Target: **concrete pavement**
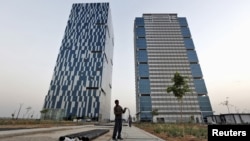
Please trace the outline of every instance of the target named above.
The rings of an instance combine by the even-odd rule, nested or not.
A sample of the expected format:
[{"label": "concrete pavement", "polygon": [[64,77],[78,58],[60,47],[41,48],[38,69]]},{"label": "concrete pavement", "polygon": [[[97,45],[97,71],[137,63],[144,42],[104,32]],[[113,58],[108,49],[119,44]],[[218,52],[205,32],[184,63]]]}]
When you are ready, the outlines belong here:
[{"label": "concrete pavement", "polygon": [[[113,125],[111,124],[107,125],[103,125],[99,124],[101,125],[94,125],[74,126],[70,126],[56,127],[46,128],[26,129],[14,130],[0,131],[0,140],[3,141],[54,141],[58,141],[60,136],[62,136],[70,134],[77,133],[94,129],[109,129],[109,132],[106,133],[92,140],[93,141],[112,141]],[[123,126],[122,132],[122,136],[124,141],[139,141],[143,140],[148,141],[164,141],[164,140],[157,137],[134,126],[131,127],[127,126]]]},{"label": "concrete pavement", "polygon": [[[122,133],[122,137],[124,141],[164,141],[164,140],[157,137],[147,132],[145,132],[145,131],[133,126],[129,127],[130,126],[123,126]],[[110,141],[112,141],[111,139]]]}]

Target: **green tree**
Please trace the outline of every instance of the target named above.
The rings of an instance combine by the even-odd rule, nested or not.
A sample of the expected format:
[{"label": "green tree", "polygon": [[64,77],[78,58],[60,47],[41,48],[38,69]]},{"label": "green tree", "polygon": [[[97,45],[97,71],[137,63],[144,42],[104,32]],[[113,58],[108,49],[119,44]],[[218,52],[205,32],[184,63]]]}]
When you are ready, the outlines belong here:
[{"label": "green tree", "polygon": [[12,118],[13,119],[14,119],[15,113],[13,113],[11,114]]},{"label": "green tree", "polygon": [[167,87],[167,93],[168,93],[172,92],[179,102],[180,103],[181,119],[181,123],[182,121],[182,109],[183,101],[183,97],[186,93],[190,91],[188,84],[187,77],[185,77],[181,75],[177,72],[173,75],[175,76],[171,79],[173,83],[173,85]]},{"label": "green tree", "polygon": [[154,116],[159,114],[158,111],[158,109],[153,109],[151,113],[152,115],[152,123],[153,121]]},{"label": "green tree", "polygon": [[43,115],[44,115],[43,118],[44,119],[48,118],[46,117],[46,113],[47,114],[49,110],[48,109],[44,109],[39,112]]}]

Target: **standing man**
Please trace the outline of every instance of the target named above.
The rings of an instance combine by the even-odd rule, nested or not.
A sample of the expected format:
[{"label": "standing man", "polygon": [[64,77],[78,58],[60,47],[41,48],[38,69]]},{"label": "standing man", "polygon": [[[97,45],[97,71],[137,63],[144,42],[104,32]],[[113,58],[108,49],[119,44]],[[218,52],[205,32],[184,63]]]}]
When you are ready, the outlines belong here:
[{"label": "standing man", "polygon": [[[125,113],[127,108],[125,108],[123,109],[119,104],[119,100],[115,100],[114,115],[115,113],[115,123],[113,133],[112,139],[115,140],[116,140],[116,135],[117,135],[117,139],[118,139],[122,140],[123,138],[121,137],[122,125],[122,114]],[[116,134],[118,133],[118,135]]]}]

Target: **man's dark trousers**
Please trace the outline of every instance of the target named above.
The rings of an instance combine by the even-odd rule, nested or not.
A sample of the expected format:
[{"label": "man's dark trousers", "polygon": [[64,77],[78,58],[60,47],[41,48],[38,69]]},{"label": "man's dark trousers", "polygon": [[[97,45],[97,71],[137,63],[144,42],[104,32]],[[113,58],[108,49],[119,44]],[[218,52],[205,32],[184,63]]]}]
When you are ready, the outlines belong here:
[{"label": "man's dark trousers", "polygon": [[113,132],[113,136],[111,137],[116,138],[117,133],[118,131],[118,138],[121,138],[122,122],[122,118],[120,117],[116,117],[115,120],[115,124]]}]

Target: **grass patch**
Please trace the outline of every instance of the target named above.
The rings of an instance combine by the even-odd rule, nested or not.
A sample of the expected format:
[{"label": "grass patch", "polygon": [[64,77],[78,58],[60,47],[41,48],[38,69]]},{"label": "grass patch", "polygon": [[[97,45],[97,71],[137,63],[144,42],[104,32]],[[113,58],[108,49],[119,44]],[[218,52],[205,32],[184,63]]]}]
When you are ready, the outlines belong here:
[{"label": "grass patch", "polygon": [[61,121],[46,120],[32,119],[0,119],[0,128],[32,128],[42,128],[46,127],[61,126],[65,126],[78,125],[82,125],[83,123],[84,122],[80,122],[66,121],[63,120]]},{"label": "grass patch", "polygon": [[135,123],[134,126],[135,126],[146,131],[151,133],[161,138],[166,139],[175,138],[179,138],[179,140],[183,139],[183,141],[186,140],[190,140],[186,138],[189,137],[191,141],[192,140],[196,141],[197,140],[207,140],[207,127],[206,125],[196,124],[183,124],[165,123]]}]

